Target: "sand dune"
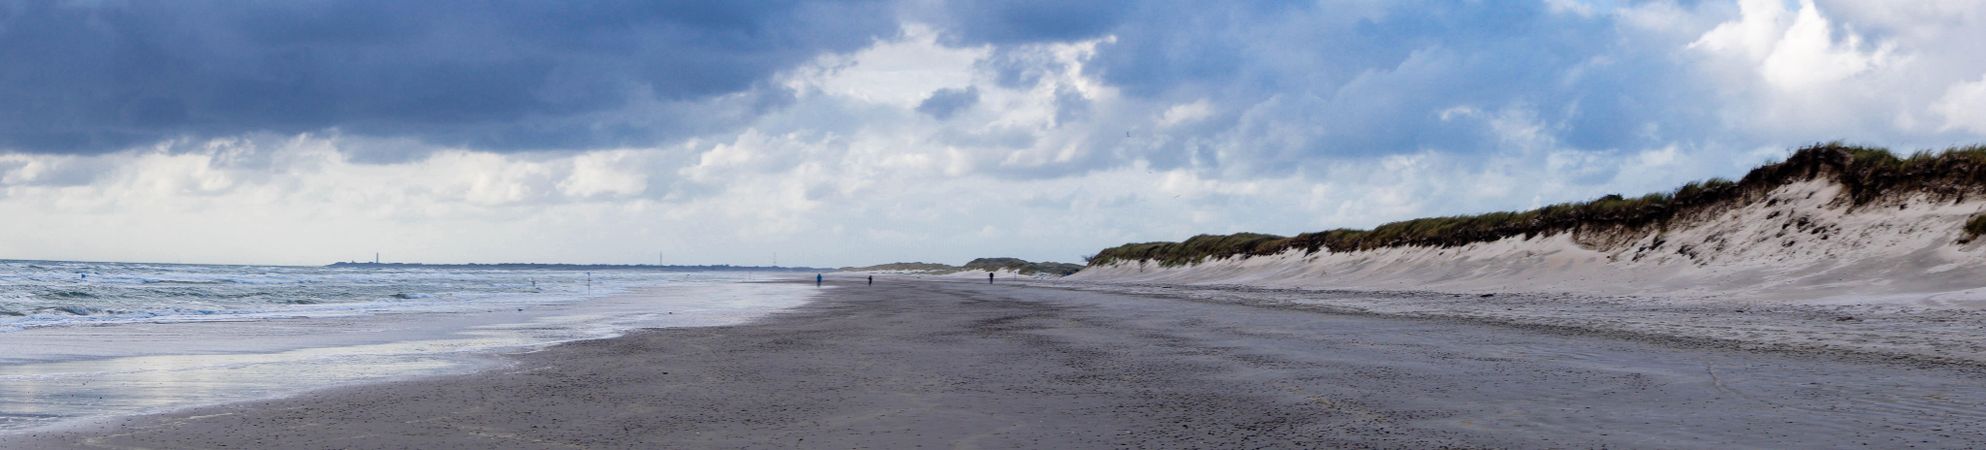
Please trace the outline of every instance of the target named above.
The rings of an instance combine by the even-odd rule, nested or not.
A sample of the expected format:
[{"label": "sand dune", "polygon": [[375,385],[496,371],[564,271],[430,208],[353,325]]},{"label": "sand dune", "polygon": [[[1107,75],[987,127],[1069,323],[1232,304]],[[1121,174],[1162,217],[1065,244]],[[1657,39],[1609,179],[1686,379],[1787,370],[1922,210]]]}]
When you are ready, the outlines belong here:
[{"label": "sand dune", "polygon": [[1755,202],[1698,213],[1666,228],[1634,232],[1580,230],[1540,236],[1516,237],[1449,248],[1413,246],[1342,252],[1292,250],[1268,256],[1239,256],[1168,268],[1151,261],[1119,262],[1089,267],[1070,280],[1336,289],[1409,290],[1476,293],[1501,292],[1627,295],[1685,299],[1732,299],[1813,302],[1905,302],[1949,306],[1986,306],[1986,242],[1961,243],[1966,219],[1986,209],[1986,200],[1939,200],[1928,196],[1909,196],[1856,205],[1846,197],[1842,184],[1824,178],[1792,183],[1773,190]]}]

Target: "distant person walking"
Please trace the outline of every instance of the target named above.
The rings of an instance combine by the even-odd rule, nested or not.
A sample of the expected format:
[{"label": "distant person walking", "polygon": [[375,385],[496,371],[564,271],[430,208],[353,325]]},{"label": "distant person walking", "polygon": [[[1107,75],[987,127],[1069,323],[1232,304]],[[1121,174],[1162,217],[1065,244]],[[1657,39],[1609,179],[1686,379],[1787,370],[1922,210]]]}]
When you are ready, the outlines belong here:
[{"label": "distant person walking", "polygon": [[867,277],[867,281],[868,285],[873,285],[874,281],[874,277],[875,276],[871,275]]},{"label": "distant person walking", "polygon": [[817,273],[816,281],[817,283],[817,287],[819,287],[823,285],[824,279],[823,275]]},{"label": "distant person walking", "polygon": [[989,284],[993,284],[994,282],[994,273],[989,272],[988,274],[988,278]]}]

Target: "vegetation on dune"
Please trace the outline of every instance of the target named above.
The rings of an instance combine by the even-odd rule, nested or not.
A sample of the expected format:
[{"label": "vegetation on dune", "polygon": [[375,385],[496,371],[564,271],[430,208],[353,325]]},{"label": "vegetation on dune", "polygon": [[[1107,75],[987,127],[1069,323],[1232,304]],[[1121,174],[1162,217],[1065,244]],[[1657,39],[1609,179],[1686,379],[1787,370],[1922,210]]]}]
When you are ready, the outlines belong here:
[{"label": "vegetation on dune", "polygon": [[943,264],[918,262],[900,262],[861,267],[842,267],[841,271],[895,271],[918,272],[953,272],[958,271],[960,267]]},{"label": "vegetation on dune", "polygon": [[1016,258],[1001,257],[997,258],[980,258],[972,260],[963,266],[964,270],[989,271],[1011,270],[1026,275],[1038,273],[1047,273],[1057,275],[1068,275],[1080,270],[1084,267],[1076,264],[1050,262],[1032,262]]},{"label": "vegetation on dune", "polygon": [[[1715,179],[1689,183],[1670,193],[1655,193],[1633,198],[1610,194],[1591,201],[1557,204],[1531,210],[1416,219],[1384,224],[1369,230],[1341,229],[1300,234],[1292,237],[1253,233],[1195,236],[1183,242],[1134,243],[1108,248],[1086,259],[1090,266],[1132,261],[1153,261],[1167,267],[1194,264],[1208,259],[1275,254],[1290,250],[1343,252],[1407,246],[1452,247],[1519,236],[1527,237],[1588,229],[1646,230],[1709,208],[1762,199],[1767,191],[1793,183],[1827,176],[1845,187],[1849,201],[1858,206],[1890,194],[1911,193],[1959,199],[1986,191],[1986,146],[1954,148],[1939,153],[1919,152],[1903,159],[1884,149],[1846,145],[1836,142],[1803,147],[1783,161],[1758,167],[1738,181]],[[1967,226],[1969,236],[1986,232],[1986,219],[1974,218]]]},{"label": "vegetation on dune", "polygon": [[1089,265],[1097,265],[1119,260],[1130,261],[1145,260],[1158,262],[1167,267],[1196,263],[1209,257],[1221,257],[1241,255],[1257,256],[1277,253],[1289,247],[1291,239],[1274,235],[1254,233],[1239,233],[1230,235],[1196,235],[1182,242],[1156,242],[1128,244],[1108,249],[1088,259]]},{"label": "vegetation on dune", "polygon": [[1960,243],[1968,243],[1976,239],[1983,234],[1986,234],[1986,213],[1981,213],[1973,216],[1968,220],[1964,227],[1964,236],[1961,238]]},{"label": "vegetation on dune", "polygon": [[1045,273],[1060,276],[1065,276],[1073,274],[1083,269],[1085,266],[1079,264],[1055,262],[1039,262],[1033,263],[1018,272],[1025,275],[1030,275],[1038,273]]},{"label": "vegetation on dune", "polygon": [[1057,275],[1068,275],[1080,270],[1084,267],[1076,264],[1052,262],[1032,262],[1016,258],[983,258],[975,259],[962,266],[955,266],[935,263],[909,262],[890,263],[864,267],[843,267],[841,271],[895,271],[934,274],[942,274],[966,271],[991,271],[1010,270],[1023,274],[1047,273]]}]

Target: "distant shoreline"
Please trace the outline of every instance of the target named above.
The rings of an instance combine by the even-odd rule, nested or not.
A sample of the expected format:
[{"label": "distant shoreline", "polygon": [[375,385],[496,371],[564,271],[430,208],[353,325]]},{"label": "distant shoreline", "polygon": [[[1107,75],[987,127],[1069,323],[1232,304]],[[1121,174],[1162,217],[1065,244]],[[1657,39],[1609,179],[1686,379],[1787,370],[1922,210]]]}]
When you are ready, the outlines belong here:
[{"label": "distant shoreline", "polygon": [[396,263],[338,262],[322,267],[331,268],[360,269],[474,269],[497,270],[637,270],[681,272],[830,272],[836,269],[804,267],[763,266],[699,265],[595,264],[494,263],[488,264],[473,263],[459,264]]},{"label": "distant shoreline", "polygon": [[831,272],[839,269],[807,267],[767,266],[695,265],[608,264],[505,263],[471,263],[449,264],[427,263],[378,263],[346,261],[325,265],[175,262],[87,260],[17,259],[0,258],[0,263],[51,264],[113,264],[159,266],[261,267],[298,268],[334,268],[391,269],[417,268],[432,269],[490,269],[505,270],[528,269],[559,270],[653,270],[683,272],[747,271],[764,272]]}]

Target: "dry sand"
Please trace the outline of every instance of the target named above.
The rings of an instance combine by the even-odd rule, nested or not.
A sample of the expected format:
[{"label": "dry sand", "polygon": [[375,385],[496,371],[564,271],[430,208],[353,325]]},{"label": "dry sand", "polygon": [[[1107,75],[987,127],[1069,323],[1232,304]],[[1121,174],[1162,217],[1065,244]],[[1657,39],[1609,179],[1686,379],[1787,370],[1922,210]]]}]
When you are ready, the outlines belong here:
[{"label": "dry sand", "polygon": [[1841,184],[1817,179],[1782,186],[1743,206],[1703,211],[1657,229],[1632,232],[1603,229],[1510,238],[1455,247],[1399,247],[1347,252],[1288,252],[1263,256],[1228,258],[1170,267],[1153,262],[1121,262],[1087,269],[1053,285],[1135,295],[1162,294],[1204,301],[1399,317],[1436,318],[1694,342],[1746,348],[1892,357],[1934,362],[1986,365],[1986,238],[1964,242],[1963,223],[1986,208],[1986,199],[1906,196],[1859,204],[1849,201]]},{"label": "dry sand", "polygon": [[68,431],[0,437],[0,447],[329,448],[1101,448],[1285,448],[1319,446],[1429,447],[1889,448],[1986,447],[1986,377],[1974,368],[1826,355],[1761,352],[1671,340],[1652,342],[1586,332],[1566,333],[1445,319],[1408,319],[1322,312],[1291,304],[1225,301],[1172,293],[1125,294],[1018,285],[881,279],[873,288],[841,279],[813,305],[749,325],[653,330],[612,339],[574,343],[517,356],[513,368],[486,373],[339,389],[300,397],[113,420]]},{"label": "dry sand", "polygon": [[1914,302],[1863,302],[1800,303],[1726,298],[1686,299],[1655,297],[1533,293],[1463,293],[1269,288],[1248,286],[1041,280],[1029,284],[1088,291],[1145,296],[1163,296],[1189,300],[1330,313],[1450,320],[1647,340],[1687,341],[1697,345],[1841,356],[1907,360],[1939,364],[1986,365],[1986,310],[1967,306],[1926,305]]}]

